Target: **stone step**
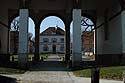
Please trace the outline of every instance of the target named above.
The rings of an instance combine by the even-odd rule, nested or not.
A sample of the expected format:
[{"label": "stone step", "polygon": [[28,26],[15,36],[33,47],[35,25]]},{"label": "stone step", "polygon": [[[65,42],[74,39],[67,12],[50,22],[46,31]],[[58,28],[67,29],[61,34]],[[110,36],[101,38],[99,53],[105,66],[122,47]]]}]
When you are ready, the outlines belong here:
[{"label": "stone step", "polygon": [[44,62],[41,61],[39,62],[38,62],[34,64],[30,65],[29,70],[42,70],[40,71],[45,70],[68,70],[66,63],[61,61],[42,61]]}]

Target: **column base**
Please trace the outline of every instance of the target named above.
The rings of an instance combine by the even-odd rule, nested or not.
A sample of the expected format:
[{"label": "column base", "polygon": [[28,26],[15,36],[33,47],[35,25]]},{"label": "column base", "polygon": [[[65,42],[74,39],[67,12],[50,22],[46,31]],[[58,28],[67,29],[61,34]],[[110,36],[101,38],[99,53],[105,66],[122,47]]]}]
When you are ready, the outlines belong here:
[{"label": "column base", "polygon": [[72,67],[75,68],[80,68],[82,65],[82,61],[72,61]]},{"label": "column base", "polygon": [[125,83],[125,66],[123,66],[123,82]]},{"label": "column base", "polygon": [[38,54],[34,54],[34,61],[39,61],[40,59],[40,55]]},{"label": "column base", "polygon": [[10,59],[10,55],[8,54],[0,54],[0,65],[7,65],[9,63]]},{"label": "column base", "polygon": [[70,61],[70,54],[65,54],[65,61],[68,62]]},{"label": "column base", "polygon": [[28,67],[28,54],[26,53],[19,53],[18,58],[18,62],[19,68],[23,69],[27,69]]},{"label": "column base", "polygon": [[82,65],[82,57],[81,53],[73,53],[72,58],[72,67],[81,67]]},{"label": "column base", "polygon": [[[122,65],[125,65],[125,53],[123,53],[122,56]],[[125,83],[125,66],[123,66],[123,82]]]},{"label": "column base", "polygon": [[125,53],[123,53],[122,56],[122,64],[125,65]]},{"label": "column base", "polygon": [[98,68],[93,68],[91,71],[91,83],[99,83],[100,73],[100,69]]}]

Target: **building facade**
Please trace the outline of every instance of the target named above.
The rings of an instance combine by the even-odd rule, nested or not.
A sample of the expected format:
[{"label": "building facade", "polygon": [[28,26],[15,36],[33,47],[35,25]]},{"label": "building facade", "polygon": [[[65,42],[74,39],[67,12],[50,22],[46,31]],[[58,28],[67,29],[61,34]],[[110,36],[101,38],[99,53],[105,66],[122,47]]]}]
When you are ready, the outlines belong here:
[{"label": "building facade", "polygon": [[84,55],[93,54],[94,54],[95,49],[94,44],[95,44],[94,41],[94,30],[93,32],[89,31],[86,31],[82,33],[82,50]]},{"label": "building facade", "polygon": [[40,34],[40,53],[51,53],[53,54],[58,53],[62,53],[60,54],[64,53],[65,49],[65,38],[64,34],[65,36],[65,31],[58,27],[50,27],[44,31]]},{"label": "building facade", "polygon": [[[58,16],[64,20],[66,28],[66,55],[65,55],[67,63],[70,59],[70,30],[69,25],[70,27],[71,20],[73,20],[74,33],[74,38],[73,42],[75,42],[73,45],[73,49],[74,53],[72,61],[72,67],[73,67],[78,64],[75,62],[80,62],[82,61],[80,53],[81,53],[81,44],[79,45],[81,41],[80,27],[81,25],[81,18],[80,18],[82,15],[87,16],[93,20],[96,27],[95,26],[95,31],[96,51],[96,61],[97,65],[112,65],[112,66],[117,64],[121,65],[125,64],[125,13],[125,0],[2,0],[0,4],[0,11],[1,9],[0,18],[0,32],[1,30],[0,37],[1,44],[0,49],[0,61],[3,65],[3,59],[8,60],[9,46],[9,42],[8,44],[9,38],[9,23],[15,16],[20,15],[20,19],[24,19],[25,20],[20,20],[20,23],[24,26],[20,26],[22,31],[20,31],[21,35],[19,35],[19,39],[22,41],[18,44],[22,47],[20,47],[19,62],[20,67],[26,67],[26,65],[28,61],[27,54],[28,56],[27,46],[29,45],[25,44],[28,42],[26,35],[28,34],[27,30],[28,26],[28,21],[27,19],[30,15],[34,20],[36,25],[35,28],[36,37],[35,42],[35,61],[39,60],[39,34],[40,22],[44,20],[43,19],[44,17],[53,15]],[[24,43],[26,47],[23,46]],[[26,28],[23,31],[22,29]],[[75,54],[78,53],[78,55]],[[124,78],[125,80],[125,75]]]},{"label": "building facade", "polygon": [[[10,42],[10,47],[9,54],[18,54],[19,46],[19,32],[17,31],[10,31],[10,40],[9,44]],[[30,54],[34,53],[34,48],[35,50],[34,46],[34,43],[36,43],[32,40],[31,39],[29,36],[28,45],[28,53],[32,53]]]}]

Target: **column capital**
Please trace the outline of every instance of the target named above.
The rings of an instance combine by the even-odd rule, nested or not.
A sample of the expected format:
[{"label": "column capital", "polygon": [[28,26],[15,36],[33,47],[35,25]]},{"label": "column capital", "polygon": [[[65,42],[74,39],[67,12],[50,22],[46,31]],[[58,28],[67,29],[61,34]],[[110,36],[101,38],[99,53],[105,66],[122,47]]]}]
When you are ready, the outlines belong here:
[{"label": "column capital", "polygon": [[29,6],[30,0],[20,0],[19,3],[19,8],[23,9],[28,8],[29,8]]},{"label": "column capital", "polygon": [[35,21],[35,30],[39,30],[40,28],[40,23],[37,21]]},{"label": "column capital", "polygon": [[82,8],[81,7],[81,0],[73,0],[73,8],[78,9]]}]

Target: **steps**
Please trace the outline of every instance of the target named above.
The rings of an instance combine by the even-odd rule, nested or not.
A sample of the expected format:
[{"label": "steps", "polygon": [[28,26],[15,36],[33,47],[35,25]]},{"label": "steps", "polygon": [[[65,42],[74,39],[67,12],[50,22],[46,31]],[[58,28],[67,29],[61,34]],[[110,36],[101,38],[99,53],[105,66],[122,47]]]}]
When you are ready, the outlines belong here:
[{"label": "steps", "polygon": [[41,61],[34,63],[30,65],[29,70],[34,71],[65,71],[69,70],[67,67],[66,63],[61,61]]}]

